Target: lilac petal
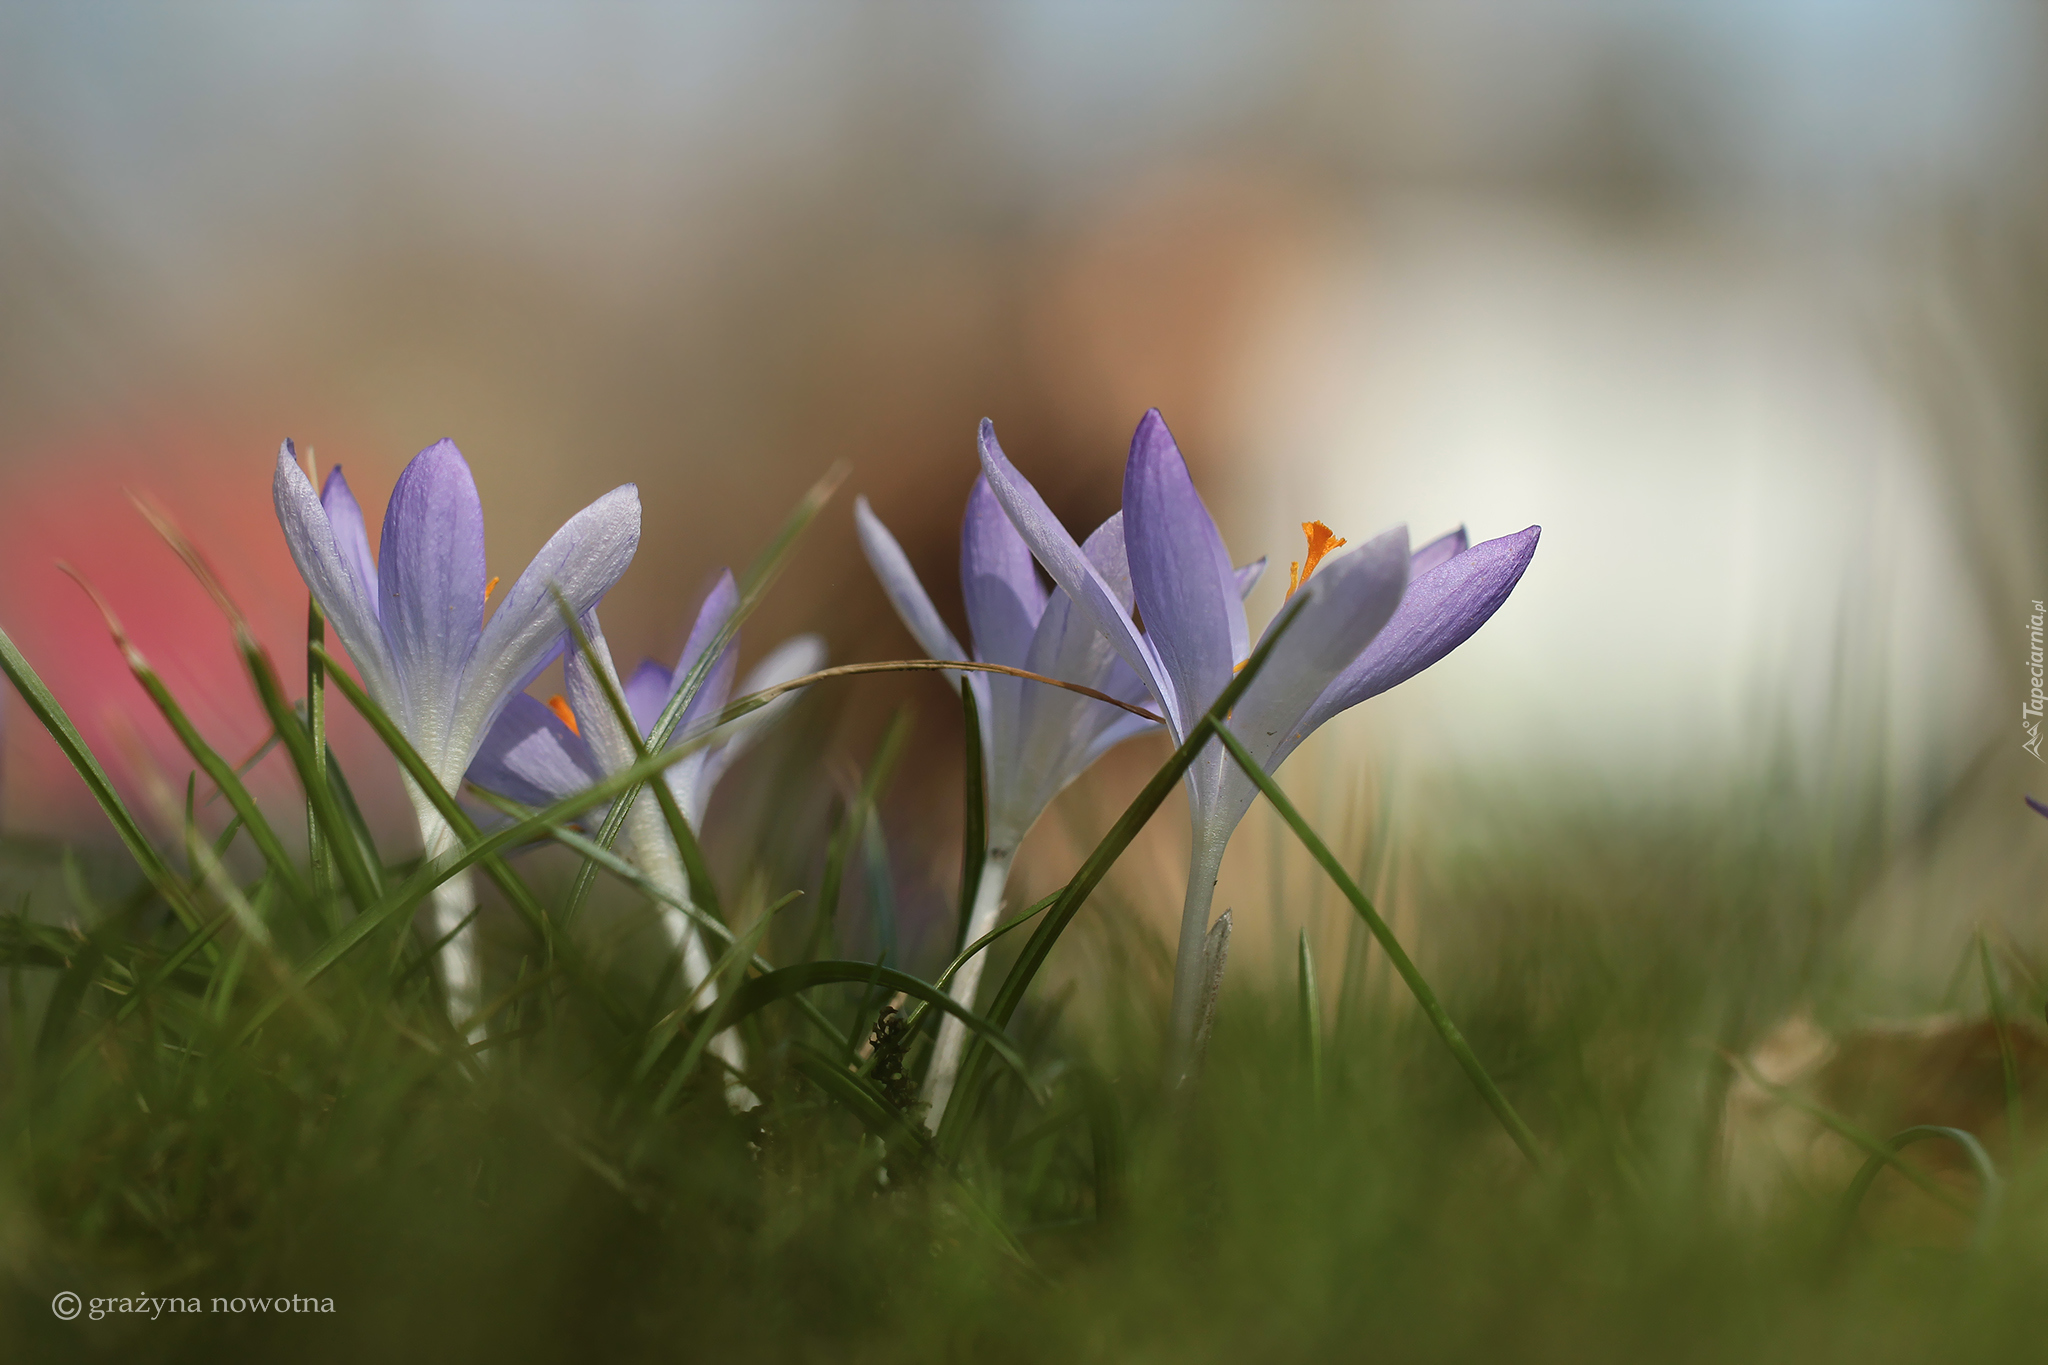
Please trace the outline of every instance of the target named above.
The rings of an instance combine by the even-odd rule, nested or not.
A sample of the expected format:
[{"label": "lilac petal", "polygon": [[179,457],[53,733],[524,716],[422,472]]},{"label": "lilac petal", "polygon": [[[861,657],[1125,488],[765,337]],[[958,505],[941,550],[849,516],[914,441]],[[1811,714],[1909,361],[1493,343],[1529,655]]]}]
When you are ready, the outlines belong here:
[{"label": "lilac petal", "polygon": [[967,655],[935,609],[898,542],[873,512],[864,496],[854,501],[857,528],[864,553],[901,620],[927,656],[936,659],[965,659]]},{"label": "lilac petal", "polygon": [[[1137,629],[1127,602],[1054,516],[1035,489],[1007,459],[996,440],[991,422],[984,419],[980,431],[980,454],[988,483],[1035,557],[1132,670],[1145,679],[1169,717],[1178,725],[1179,707],[1175,684],[1151,644]],[[1124,522],[1118,520],[1118,536],[1124,535]]]},{"label": "lilac petal", "polygon": [[[1405,528],[1398,528],[1343,556],[1327,559],[1302,593],[1307,602],[1231,715],[1229,726],[1266,772],[1273,772],[1323,720],[1313,709],[1327,683],[1358,656],[1398,609],[1407,581],[1409,558]],[[1227,838],[1257,795],[1256,785],[1227,756],[1208,782],[1191,782],[1195,827],[1212,838]]]},{"label": "lilac petal", "polygon": [[[706,751],[705,760],[686,801],[682,790],[676,793],[693,826],[699,825],[709,795],[727,769],[799,700],[800,691],[785,694],[725,727],[726,741]],[[755,666],[737,688],[742,697],[823,669],[828,654],[823,639],[815,634],[803,634],[785,641]]]},{"label": "lilac petal", "polygon": [[376,562],[370,550],[360,507],[337,464],[332,469],[322,488],[320,499],[333,531],[337,550],[374,607],[377,601],[377,579]]},{"label": "lilac petal", "polygon": [[[702,604],[672,675],[673,687],[680,687],[703,654],[738,609],[740,598],[732,573],[724,569]],[[691,700],[674,733],[679,734],[695,721],[711,716],[726,704],[737,668],[738,641],[735,633]],[[643,727],[643,735],[651,733],[652,721]]]},{"label": "lilac petal", "polygon": [[640,531],[640,505],[636,487],[629,484],[608,492],[571,518],[554,534],[520,575],[483,631],[474,666],[465,674],[452,740],[458,751],[476,741],[510,695],[523,689],[560,648],[567,635],[553,591],[558,589],[578,616],[590,611],[623,573],[637,548]]},{"label": "lilac petal", "polygon": [[564,691],[580,732],[600,768],[609,774],[631,765],[638,757],[636,738],[627,731],[613,707],[605,684],[622,691],[597,614],[594,610],[583,613],[579,620],[591,646],[588,657],[571,639],[564,658]]},{"label": "lilac petal", "polygon": [[1386,690],[1434,664],[1471,636],[1507,600],[1529,563],[1541,534],[1539,525],[1473,547],[1412,581],[1395,615],[1360,657],[1332,682],[1310,710],[1313,725]]},{"label": "lilac petal", "polygon": [[976,480],[964,514],[961,542],[961,580],[964,602],[978,661],[1020,666],[1028,651],[1050,591],[1041,582],[1028,545],[1010,522],[984,476]]},{"label": "lilac petal", "polygon": [[1238,568],[1234,572],[1236,587],[1240,600],[1247,598],[1261,580],[1268,565],[1268,557],[1262,557]]},{"label": "lilac petal", "polygon": [[2042,816],[2048,819],[2048,806],[2027,794],[2024,799],[2029,807]]},{"label": "lilac petal", "polygon": [[1116,602],[1128,612],[1135,605],[1124,534],[1123,513],[1119,510],[1104,521],[1082,543],[1082,550],[1088,562],[1102,579]]},{"label": "lilac petal", "polygon": [[587,743],[544,704],[522,692],[512,697],[486,736],[466,775],[469,782],[529,806],[543,807],[594,785],[603,775]]},{"label": "lilac petal", "polygon": [[1321,720],[1310,720],[1311,708],[1328,686],[1371,645],[1405,600],[1410,560],[1406,528],[1401,526],[1351,551],[1326,559],[1300,593],[1307,601],[1235,708],[1230,724],[1243,743],[1271,772]]},{"label": "lilac petal", "polygon": [[651,659],[643,659],[624,684],[625,697],[640,733],[644,736],[650,733],[674,688],[675,678],[668,668]]},{"label": "lilac petal", "polygon": [[459,779],[470,755],[460,752],[458,763],[447,762],[453,720],[463,688],[463,672],[477,648],[482,625],[486,563],[481,505],[468,466],[452,442],[443,440],[417,454],[398,478],[385,513],[378,568],[379,614],[397,673],[405,680],[408,736],[435,768],[454,767],[442,777]]},{"label": "lilac petal", "polygon": [[1462,526],[1456,530],[1440,537],[1413,553],[1408,577],[1413,581],[1454,557],[1465,552],[1469,545],[1466,529]]},{"label": "lilac petal", "polygon": [[1123,486],[1124,532],[1138,610],[1143,615],[1146,635],[1174,682],[1184,731],[1230,682],[1233,666],[1249,654],[1249,638],[1236,579],[1221,538],[1158,411],[1148,410],[1134,435]]},{"label": "lilac petal", "polygon": [[272,486],[275,509],[290,553],[315,602],[333,626],[375,700],[399,723],[404,723],[405,700],[377,614],[374,597],[357,578],[340,548],[328,514],[297,461],[291,441],[285,441],[280,448]]}]

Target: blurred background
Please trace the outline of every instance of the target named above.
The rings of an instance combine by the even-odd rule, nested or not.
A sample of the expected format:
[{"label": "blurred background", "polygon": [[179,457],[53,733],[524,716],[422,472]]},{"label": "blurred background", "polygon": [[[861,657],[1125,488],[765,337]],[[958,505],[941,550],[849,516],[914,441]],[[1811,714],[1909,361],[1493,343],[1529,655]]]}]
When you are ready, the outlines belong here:
[{"label": "blurred background", "polygon": [[[1403,899],[1399,848],[1484,812],[1532,821],[1560,805],[1755,824],[1796,808],[1824,838],[1813,872],[1863,925],[1856,954],[1903,1001],[1949,969],[1932,951],[1989,918],[2033,942],[2047,830],[2019,799],[2048,781],[2021,747],[2030,603],[2048,592],[2041,539],[2048,366],[2044,19],[2037,7],[1966,0],[1363,5],[0,5],[0,616],[130,791],[186,770],[57,557],[93,577],[220,748],[240,757],[265,733],[217,616],[125,500],[146,489],[202,540],[281,658],[303,627],[304,600],[268,506],[278,440],[345,465],[373,523],[402,462],[442,435],[467,453],[485,501],[493,572],[511,575],[567,515],[618,482],[638,482],[647,512],[640,557],[605,608],[616,649],[672,657],[709,574],[749,559],[804,487],[842,458],[853,476],[745,637],[750,660],[791,630],[823,630],[838,661],[914,653],[857,555],[849,496],[865,492],[957,624],[956,531],[982,416],[1075,529],[1114,510],[1129,432],[1146,406],[1164,410],[1238,559],[1298,555],[1297,522],[1318,517],[1355,540],[1404,521],[1419,542],[1464,523],[1478,540],[1542,523],[1543,547],[1508,608],[1450,661],[1333,726],[1285,771],[1415,929],[1445,908]],[[885,813],[893,894],[908,925],[943,923],[958,857],[956,710],[928,677],[844,687],[743,771],[711,821],[729,859],[794,773],[822,780],[769,840],[815,851],[829,807],[899,701],[918,707],[917,741]],[[9,695],[0,826],[22,836],[101,834],[84,790]],[[1164,753],[1150,740],[1127,747],[1043,822],[1018,893],[1042,892]],[[1278,938],[1304,874],[1255,811],[1233,852],[1222,903],[1269,906]],[[1120,880],[1132,901],[1178,906],[1185,829],[1166,816]],[[406,838],[395,789],[345,720],[339,741],[391,838]],[[1251,602],[1256,627],[1285,589],[1270,577]]]}]

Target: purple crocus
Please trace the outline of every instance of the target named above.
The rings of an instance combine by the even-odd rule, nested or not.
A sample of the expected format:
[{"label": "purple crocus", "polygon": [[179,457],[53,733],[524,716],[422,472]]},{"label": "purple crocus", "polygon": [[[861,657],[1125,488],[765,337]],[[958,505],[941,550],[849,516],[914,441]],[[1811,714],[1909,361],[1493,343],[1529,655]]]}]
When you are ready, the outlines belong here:
[{"label": "purple crocus", "polygon": [[[1000,664],[1079,684],[1136,705],[1146,701],[1146,683],[1114,650],[1087,616],[1076,613],[1068,592],[1040,581],[1029,546],[1005,514],[984,477],[970,492],[961,533],[961,584],[974,650],[967,652],[942,620],[899,545],[862,497],[856,501],[856,523],[866,556],[905,626],[930,657]],[[1110,748],[1157,725],[1094,698],[1009,675],[969,672],[948,676],[972,689],[980,720],[987,812],[987,851],[965,931],[969,942],[994,928],[1016,849],[1049,802]],[[1121,512],[1103,523],[1078,550],[1126,610],[1132,605]],[[950,1014],[942,1021],[925,1087],[929,1123],[937,1125],[948,1101],[966,1038],[965,1026]],[[986,956],[978,954],[960,967],[949,988],[955,999],[972,1008]],[[1238,574],[1247,592],[1263,568],[1263,560]]]},{"label": "purple crocus", "polygon": [[[290,552],[317,605],[337,632],[373,698],[394,720],[447,791],[455,792],[492,722],[555,655],[566,633],[551,589],[558,589],[578,613],[591,609],[624,571],[637,546],[641,522],[637,489],[630,483],[605,494],[562,525],[519,576],[486,622],[485,605],[498,579],[487,579],[482,508],[469,468],[454,444],[444,439],[417,454],[398,478],[387,507],[377,557],[371,555],[360,509],[337,465],[317,497],[288,440],[279,452],[274,479],[275,506]],[[474,889],[466,874],[443,882],[434,895],[432,932],[449,940],[439,956],[452,1018],[468,1019],[479,1007],[481,986],[472,929],[464,925],[475,909]],[[429,859],[453,849],[456,836],[424,793],[406,778]]]},{"label": "purple crocus", "polygon": [[[1251,643],[1239,592],[1221,537],[1159,412],[1150,410],[1134,435],[1125,473],[1122,516],[1130,589],[1101,571],[1004,455],[987,420],[981,425],[981,459],[990,488],[1037,559],[1159,700],[1176,740],[1186,737],[1249,656]],[[1231,728],[1270,773],[1322,722],[1428,668],[1468,638],[1504,603],[1533,555],[1540,527],[1468,548],[1462,529],[1410,555],[1405,528],[1397,528],[1314,569],[1329,541],[1321,523],[1307,523],[1311,553],[1297,583],[1309,600],[1232,712]],[[1205,747],[1187,773],[1194,838],[1177,958],[1172,1016],[1175,1075],[1186,1074],[1197,1029],[1203,946],[1224,847],[1257,791],[1217,743]]]},{"label": "purple crocus", "polygon": [[[531,806],[545,806],[576,794],[637,760],[636,745],[620,724],[607,696],[607,685],[620,690],[642,741],[648,740],[666,704],[740,604],[732,574],[722,574],[700,610],[674,670],[647,659],[621,685],[595,611],[583,614],[582,624],[605,678],[597,677],[580,650],[571,649],[565,662],[565,693],[544,703],[523,692],[512,697],[486,736],[467,774],[470,782]],[[796,697],[789,693],[721,729],[717,741],[674,762],[663,777],[689,825],[699,829],[711,791],[732,763]],[[636,798],[624,826],[633,857],[654,886],[678,900],[689,901],[689,883],[679,852],[654,800]],[[816,635],[799,635],[778,646],[739,684],[742,696],[797,678],[823,667],[826,648]],[[733,691],[737,654],[736,634],[718,657],[672,733],[671,744],[680,743],[722,710]],[[685,990],[696,993],[712,967],[698,928],[681,910],[664,905],[661,922],[682,959]],[[745,1067],[739,1036],[728,1030],[713,1040],[713,1051],[736,1071]],[[731,1081],[727,1093],[738,1109],[759,1103],[744,1086]]]}]

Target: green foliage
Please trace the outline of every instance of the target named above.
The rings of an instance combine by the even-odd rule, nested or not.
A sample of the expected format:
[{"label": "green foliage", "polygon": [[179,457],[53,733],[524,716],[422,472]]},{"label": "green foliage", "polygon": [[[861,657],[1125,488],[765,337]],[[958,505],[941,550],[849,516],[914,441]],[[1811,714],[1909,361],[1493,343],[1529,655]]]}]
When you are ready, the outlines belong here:
[{"label": "green foliage", "polygon": [[[1841,916],[1769,888],[1808,885],[1783,836],[1732,864],[1697,830],[1629,814],[1518,827],[1469,808],[1454,836],[1420,845],[1425,898],[1446,923],[1489,938],[1484,957],[1461,958],[1452,933],[1411,954],[1336,852],[1270,776],[1250,770],[1286,827],[1355,913],[1349,951],[1322,971],[1298,905],[1264,907],[1295,932],[1290,964],[1236,971],[1199,1081],[1169,1089],[1144,935],[1107,897],[1105,878],[1206,743],[1243,754],[1226,722],[1286,621],[1059,889],[932,971],[892,958],[834,915],[851,857],[866,851],[872,899],[886,889],[876,810],[911,737],[900,715],[872,757],[821,860],[822,882],[722,897],[673,801],[662,812],[690,861],[687,897],[657,888],[582,817],[629,800],[710,733],[654,738],[630,768],[542,811],[483,797],[490,819],[439,789],[404,737],[322,647],[318,615],[309,618],[307,698],[296,701],[260,647],[240,636],[251,679],[300,782],[312,853],[303,861],[138,655],[136,674],[194,760],[179,848],[153,842],[21,654],[0,635],[0,667],[87,781],[122,845],[120,855],[0,843],[5,1048],[0,1050],[0,1350],[10,1359],[692,1358],[890,1360],[1473,1358],[1915,1360],[2030,1345],[2048,1180],[2023,1158],[2013,1026],[1988,946],[1978,948],[2007,1075],[2008,1171],[1960,1129],[1919,1127],[1883,1140],[1808,1105],[1873,1156],[1849,1190],[1798,1191],[1747,1220],[1730,1214],[1715,1170],[1728,1068],[1713,1045],[1739,1049],[1807,984],[1769,935],[1785,919]],[[421,867],[383,860],[323,739],[327,687],[360,712],[457,833],[460,851]],[[478,1018],[450,1021],[415,914],[442,880],[474,866],[496,887],[497,958]],[[91,1298],[305,1294],[335,1300],[333,1316],[167,1315],[57,1321],[48,1305],[64,1289]],[[1885,1167],[1923,1184],[1927,1209],[1973,1234],[1935,1248],[1838,1233]],[[940,1133],[925,1130],[913,1088],[941,1013],[963,1019],[974,1041]],[[652,927],[664,907],[687,914],[715,944],[714,984],[685,992]],[[963,1008],[945,990],[966,956],[987,946],[1010,956],[985,1010]],[[1932,1135],[1969,1154],[1977,1186],[1942,1183],[1898,1150]],[[779,965],[763,953],[779,910],[806,906],[812,950]],[[752,606],[815,511],[815,493],[742,586]],[[1085,1003],[1070,1013],[1038,980],[1062,942]],[[967,904],[986,840],[970,778],[960,903]],[[728,1028],[747,1034],[745,1075],[731,1076],[709,1040]],[[231,818],[210,840],[199,830],[201,789],[219,792]],[[511,856],[545,842],[560,863]]]}]

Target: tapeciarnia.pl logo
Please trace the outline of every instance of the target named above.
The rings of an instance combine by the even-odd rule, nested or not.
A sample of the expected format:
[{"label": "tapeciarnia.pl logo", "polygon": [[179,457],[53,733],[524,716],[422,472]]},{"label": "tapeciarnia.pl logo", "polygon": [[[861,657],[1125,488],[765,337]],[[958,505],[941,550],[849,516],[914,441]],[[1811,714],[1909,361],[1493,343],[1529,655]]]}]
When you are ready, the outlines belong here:
[{"label": "tapeciarnia.pl logo", "polygon": [[2030,647],[2028,662],[2031,679],[2029,698],[2023,705],[2022,724],[2026,739],[2022,747],[2038,761],[2044,761],[2041,751],[2043,710],[2048,708],[2048,692],[2044,692],[2044,619],[2048,619],[2048,607],[2040,600],[2033,600],[2029,627]]}]

